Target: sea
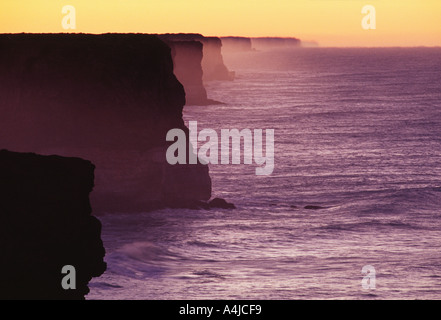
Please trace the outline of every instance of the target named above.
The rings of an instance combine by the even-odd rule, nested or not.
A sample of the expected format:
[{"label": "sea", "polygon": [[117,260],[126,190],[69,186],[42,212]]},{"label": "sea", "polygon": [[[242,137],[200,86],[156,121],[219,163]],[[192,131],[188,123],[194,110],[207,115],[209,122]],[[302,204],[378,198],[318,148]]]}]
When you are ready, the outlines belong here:
[{"label": "sea", "polygon": [[224,102],[220,105],[184,107],[184,121],[198,121],[198,129],[274,129],[274,170],[271,175],[257,176],[255,164],[210,165],[214,196],[235,204],[235,210],[217,209],[206,210],[168,209],[136,214],[130,212],[100,216],[108,269],[102,276],[91,281],[87,299],[150,300],[278,300],[441,299],[441,48],[321,48],[317,47],[245,52],[224,54],[225,65],[237,73],[234,81],[216,81],[205,83],[209,98]]}]

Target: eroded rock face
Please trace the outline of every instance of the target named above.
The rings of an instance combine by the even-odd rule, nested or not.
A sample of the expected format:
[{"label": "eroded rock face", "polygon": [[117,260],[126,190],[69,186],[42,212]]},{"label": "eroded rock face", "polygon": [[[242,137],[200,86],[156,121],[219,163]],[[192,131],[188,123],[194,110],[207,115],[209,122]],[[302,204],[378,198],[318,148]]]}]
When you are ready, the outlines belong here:
[{"label": "eroded rock face", "polygon": [[230,53],[235,52],[247,52],[252,51],[252,47],[251,38],[243,37],[221,37],[222,45],[222,51]]},{"label": "eroded rock face", "polygon": [[[182,118],[182,112],[185,102],[184,88],[174,75],[171,49],[156,36],[141,34],[111,34],[99,35],[77,34],[2,34],[0,38],[0,96],[0,147],[19,152],[34,152],[45,155],[56,154],[68,157],[78,157],[90,160],[96,165],[95,189],[91,197],[94,212],[128,212],[145,211],[160,208],[170,203],[182,203],[209,199],[211,195],[211,182],[208,172],[208,167],[200,164],[177,169],[166,162],[166,148],[172,142],[166,142],[166,133],[174,127],[188,132]],[[180,171],[180,179],[169,179],[170,174],[176,170]]]},{"label": "eroded rock face", "polygon": [[204,47],[204,57],[207,57],[207,59],[203,59],[202,65],[204,72],[204,81],[217,80],[222,80],[227,81],[234,80],[235,74],[233,71],[229,71],[225,65],[223,59],[221,51],[222,49],[222,43],[220,38],[214,37],[204,37],[203,41]]},{"label": "eroded rock face", "polygon": [[171,47],[174,67],[174,72],[178,80],[183,84],[186,95],[186,105],[202,105],[217,104],[218,102],[208,99],[206,90],[203,83],[203,72],[202,68],[203,50],[203,44],[198,41],[180,41],[164,40]]},{"label": "eroded rock face", "polygon": [[[65,158],[57,156],[41,156],[34,154],[16,153],[0,150],[0,250],[1,254],[0,273],[0,299],[83,299],[89,291],[87,284],[92,278],[100,276],[106,270],[106,264],[103,259],[105,252],[101,238],[101,222],[93,216],[88,196],[94,185],[94,165],[88,161],[76,158]],[[62,268],[67,265],[74,266],[76,281],[74,290],[65,290],[62,286],[62,278],[69,274],[62,274]]]},{"label": "eroded rock face", "polygon": [[300,47],[301,43],[300,39],[295,38],[269,37],[257,37],[255,38],[251,38],[251,41],[253,49],[260,50],[285,49],[288,48]]},{"label": "eroded rock face", "polygon": [[200,34],[162,34],[158,36],[165,41],[197,41],[203,43],[203,58],[201,63],[203,72],[203,81],[220,80],[234,80],[234,73],[228,70],[224,63],[222,55],[222,43],[220,38],[216,37],[206,37]]},{"label": "eroded rock face", "polygon": [[221,37],[223,51],[227,53],[246,52],[258,50],[258,51],[265,50],[283,49],[299,47],[302,43],[300,39],[295,38],[291,37],[254,37],[250,38],[244,37]]},{"label": "eroded rock face", "polygon": [[172,41],[168,43],[171,46],[174,65],[174,72],[179,81],[183,84],[186,94],[186,104],[204,104],[208,102],[207,93],[204,87],[202,79],[203,75],[202,66],[201,64],[203,56],[203,44],[197,41]]}]

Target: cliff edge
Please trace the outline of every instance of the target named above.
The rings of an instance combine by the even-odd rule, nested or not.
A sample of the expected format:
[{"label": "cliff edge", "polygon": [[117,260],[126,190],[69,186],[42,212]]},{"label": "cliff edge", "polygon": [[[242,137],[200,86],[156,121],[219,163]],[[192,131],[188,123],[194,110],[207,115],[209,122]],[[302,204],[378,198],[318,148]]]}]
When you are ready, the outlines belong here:
[{"label": "cliff edge", "polygon": [[301,40],[297,38],[289,37],[285,38],[281,37],[256,37],[251,39],[252,47],[257,50],[261,50],[265,51],[266,50],[283,49],[301,47]]},{"label": "cliff edge", "polygon": [[222,52],[232,53],[237,52],[249,52],[253,50],[252,45],[251,38],[243,37],[238,37],[231,36],[227,37],[221,37],[222,45]]},{"label": "cliff edge", "polygon": [[19,152],[33,152],[45,155],[56,154],[68,157],[77,157],[90,160],[96,165],[95,178],[95,189],[91,197],[94,212],[130,212],[154,210],[168,205],[183,206],[196,201],[205,201],[211,198],[211,182],[207,166],[202,164],[171,166],[166,161],[166,151],[170,142],[166,143],[166,134],[170,129],[178,128],[188,132],[181,115],[186,100],[184,89],[174,74],[171,49],[156,36],[143,34],[1,34],[0,39],[0,96],[0,147]]},{"label": "cliff edge", "polygon": [[220,104],[217,101],[208,99],[206,90],[203,81],[203,71],[202,67],[203,53],[203,44],[198,41],[181,41],[163,40],[170,46],[172,54],[174,67],[174,72],[177,78],[182,84],[184,87],[186,95],[186,105],[199,105]]},{"label": "cliff edge", "polygon": [[235,73],[228,70],[224,63],[222,53],[222,42],[220,38],[216,37],[206,37],[200,34],[192,34],[180,33],[178,34],[160,34],[159,37],[165,41],[197,41],[203,44],[203,57],[201,62],[203,71],[203,81],[221,80],[226,81],[234,80]]},{"label": "cliff edge", "polygon": [[[89,291],[87,284],[92,278],[100,276],[107,268],[103,260],[105,253],[101,237],[101,222],[92,216],[89,196],[94,184],[94,166],[88,161],[80,159],[17,153],[1,150],[0,155],[0,248],[2,259],[0,266],[0,299],[83,299]],[[66,290],[62,287],[62,280],[67,274],[62,274],[62,268],[67,265],[74,266],[76,275],[75,288]]]}]

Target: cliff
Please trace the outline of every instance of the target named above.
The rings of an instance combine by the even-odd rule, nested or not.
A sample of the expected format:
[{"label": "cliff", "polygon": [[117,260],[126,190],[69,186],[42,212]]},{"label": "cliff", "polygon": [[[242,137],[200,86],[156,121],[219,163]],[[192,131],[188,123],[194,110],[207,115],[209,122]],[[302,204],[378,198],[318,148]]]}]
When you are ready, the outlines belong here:
[{"label": "cliff", "polygon": [[181,116],[185,100],[184,88],[173,73],[173,65],[170,48],[156,36],[140,34],[111,34],[99,35],[77,34],[2,34],[0,38],[0,113],[0,147],[19,152],[34,152],[46,155],[51,154],[88,159],[96,165],[95,179],[95,190],[91,196],[92,205],[95,212],[130,212],[151,210],[170,205],[185,205],[201,200],[208,200],[211,195],[211,182],[206,165],[169,165],[166,161],[166,132],[175,127],[188,132]]},{"label": "cliff", "polygon": [[[94,166],[88,161],[76,158],[64,158],[56,156],[41,156],[33,154],[23,154],[0,150],[0,250],[2,258],[0,265],[0,299],[83,299],[89,290],[87,285],[91,278],[100,276],[107,267],[103,260],[105,253],[100,236],[101,230],[101,222],[91,215],[89,196],[94,184]],[[66,265],[74,266],[76,271],[76,290],[66,290],[61,287],[62,280],[67,274],[62,274],[62,268]]]},{"label": "cliff", "polygon": [[222,55],[222,43],[220,38],[216,37],[206,37],[200,34],[162,34],[158,36],[165,41],[197,41],[203,43],[203,57],[202,61],[203,77],[203,81],[220,80],[234,80],[234,72],[229,71],[227,67],[225,66]]},{"label": "cliff", "polygon": [[247,52],[252,51],[252,47],[251,38],[241,37],[221,37],[222,45],[222,52]]},{"label": "cliff", "polygon": [[174,41],[163,39],[169,45],[171,49],[174,67],[174,72],[177,78],[184,87],[186,95],[186,105],[206,105],[219,103],[207,98],[207,93],[203,83],[203,72],[202,68],[203,50],[203,44],[198,41]]},{"label": "cliff", "polygon": [[255,38],[251,38],[252,46],[254,49],[259,50],[267,50],[285,48],[291,48],[298,47],[301,45],[301,41],[299,39],[295,38],[268,37],[267,37],[259,37]]},{"label": "cliff", "polygon": [[204,70],[204,81],[216,80],[220,80],[229,81],[234,79],[235,75],[234,71],[229,71],[225,65],[223,60],[222,53],[222,43],[220,38],[214,37],[205,37],[203,41],[204,47],[204,54],[207,58],[202,61],[202,66]]}]

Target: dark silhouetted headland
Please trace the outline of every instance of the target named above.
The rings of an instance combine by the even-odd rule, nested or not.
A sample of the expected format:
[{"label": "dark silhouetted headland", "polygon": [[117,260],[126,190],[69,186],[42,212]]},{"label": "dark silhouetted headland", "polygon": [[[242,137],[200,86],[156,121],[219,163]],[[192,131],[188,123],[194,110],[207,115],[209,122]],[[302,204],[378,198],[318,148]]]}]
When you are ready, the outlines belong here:
[{"label": "dark silhouetted headland", "polygon": [[[100,276],[107,268],[103,260],[105,252],[101,238],[101,222],[92,216],[89,195],[94,185],[94,164],[81,159],[18,153],[0,150],[0,249],[2,260],[0,264],[0,299],[82,299],[89,292],[88,283],[92,278]],[[62,274],[62,268],[67,265],[73,266],[75,270],[75,289],[65,290],[62,286],[62,278],[71,273]]]},{"label": "dark silhouetted headland", "polygon": [[167,163],[165,154],[167,149],[166,134],[171,128],[178,128],[188,131],[182,118],[185,96],[184,88],[173,73],[173,65],[170,47],[154,35],[136,34],[108,34],[100,35],[78,34],[2,34],[0,40],[0,146],[11,151],[34,152],[45,155],[56,154],[69,157],[78,157],[92,161],[96,166],[95,188],[91,198],[94,212],[135,212],[152,210],[166,206],[186,206],[198,201],[208,201],[211,196],[211,182],[207,166],[202,164],[172,166]]}]

